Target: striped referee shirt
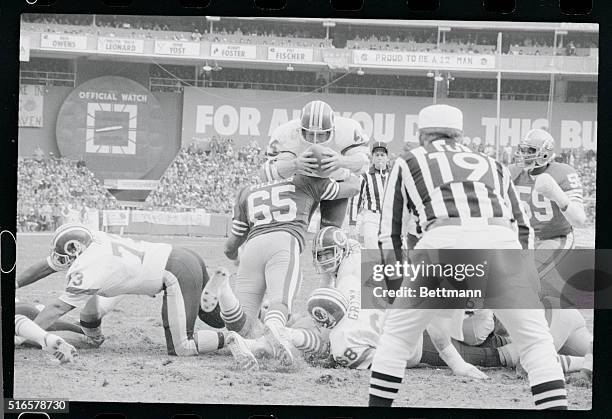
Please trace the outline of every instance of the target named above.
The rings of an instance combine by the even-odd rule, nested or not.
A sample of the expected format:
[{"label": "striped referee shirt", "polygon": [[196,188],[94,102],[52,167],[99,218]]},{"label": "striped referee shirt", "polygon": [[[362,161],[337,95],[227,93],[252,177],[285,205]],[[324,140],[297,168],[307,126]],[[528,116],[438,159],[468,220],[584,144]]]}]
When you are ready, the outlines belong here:
[{"label": "striped referee shirt", "polygon": [[517,222],[519,240],[523,248],[533,248],[533,232],[526,214],[520,203],[508,169],[493,158],[474,151],[459,143],[438,140],[412,150],[403,157],[398,159],[391,172],[384,195],[379,239],[383,249],[399,249],[401,245],[401,230],[404,207],[418,216],[421,229],[426,232],[428,224],[436,220],[451,218],[469,219],[498,218]]},{"label": "striped referee shirt", "polygon": [[360,180],[360,189],[359,194],[354,196],[351,203],[350,224],[356,224],[357,216],[361,208],[369,210],[375,213],[380,213],[382,208],[382,202],[385,186],[389,176],[389,169],[377,170],[373,165],[368,172],[362,174]]}]

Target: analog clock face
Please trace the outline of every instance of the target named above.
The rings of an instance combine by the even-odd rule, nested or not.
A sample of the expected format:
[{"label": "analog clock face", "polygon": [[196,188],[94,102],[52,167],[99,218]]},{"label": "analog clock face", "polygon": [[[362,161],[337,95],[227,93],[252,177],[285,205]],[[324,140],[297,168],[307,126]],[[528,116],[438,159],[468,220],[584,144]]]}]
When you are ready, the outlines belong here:
[{"label": "analog clock face", "polygon": [[142,179],[159,161],[164,149],[163,139],[164,127],[161,106],[151,92],[135,81],[121,77],[109,76],[89,80],[73,90],[65,100],[58,114],[56,132],[58,147],[62,156],[75,159],[84,159],[88,167],[98,176],[103,179]]}]

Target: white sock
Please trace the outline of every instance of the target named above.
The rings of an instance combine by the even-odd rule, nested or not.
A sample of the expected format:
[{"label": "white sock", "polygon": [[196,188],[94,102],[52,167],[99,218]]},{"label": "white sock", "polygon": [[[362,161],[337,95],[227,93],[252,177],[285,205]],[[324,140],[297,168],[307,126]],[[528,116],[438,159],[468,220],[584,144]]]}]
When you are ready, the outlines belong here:
[{"label": "white sock", "polygon": [[45,338],[48,332],[44,330],[34,322],[25,316],[23,315],[15,315],[15,335],[26,339],[30,341],[38,343],[41,347],[45,347]]}]

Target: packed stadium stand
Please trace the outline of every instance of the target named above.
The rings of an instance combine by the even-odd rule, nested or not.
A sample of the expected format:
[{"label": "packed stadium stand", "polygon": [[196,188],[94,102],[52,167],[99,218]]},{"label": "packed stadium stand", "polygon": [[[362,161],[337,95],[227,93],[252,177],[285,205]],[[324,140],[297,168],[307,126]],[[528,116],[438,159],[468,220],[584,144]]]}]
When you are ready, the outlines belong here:
[{"label": "packed stadium stand", "polygon": [[70,210],[85,211],[81,216],[85,217],[88,209],[110,209],[116,207],[116,200],[102,186],[100,182],[86,166],[83,162],[69,160],[52,156],[45,156],[40,149],[36,156],[32,158],[18,157],[17,217],[18,229],[22,231],[36,231],[51,230],[62,224],[62,220]]}]

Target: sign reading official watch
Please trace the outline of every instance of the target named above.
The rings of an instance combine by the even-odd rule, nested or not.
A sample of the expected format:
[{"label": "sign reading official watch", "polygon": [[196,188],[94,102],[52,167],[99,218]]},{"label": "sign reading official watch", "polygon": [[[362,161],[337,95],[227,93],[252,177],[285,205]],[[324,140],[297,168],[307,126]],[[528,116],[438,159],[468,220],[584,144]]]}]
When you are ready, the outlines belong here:
[{"label": "sign reading official watch", "polygon": [[87,166],[102,179],[113,178],[140,179],[159,161],[162,149],[164,127],[161,107],[154,95],[137,82],[123,77],[109,76],[90,80],[79,86],[69,94],[59,112],[56,130],[58,146],[62,156],[78,159],[85,159]]}]

